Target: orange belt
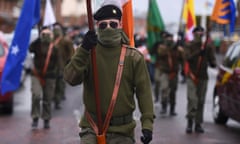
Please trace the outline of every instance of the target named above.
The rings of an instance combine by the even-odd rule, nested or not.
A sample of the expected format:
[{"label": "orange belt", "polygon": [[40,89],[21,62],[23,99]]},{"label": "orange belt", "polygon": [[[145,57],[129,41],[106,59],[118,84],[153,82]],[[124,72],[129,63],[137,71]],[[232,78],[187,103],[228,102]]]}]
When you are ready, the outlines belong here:
[{"label": "orange belt", "polygon": [[96,124],[91,116],[88,111],[85,111],[85,115],[86,115],[88,121],[95,132],[97,136],[97,140],[98,144],[106,144],[106,133],[109,126],[110,120],[112,116],[113,111],[116,101],[118,93],[118,92],[120,85],[122,74],[124,64],[125,56],[127,48],[124,46],[123,45],[121,52],[120,58],[118,66],[114,88],[111,101],[105,118],[103,128],[102,133],[99,133],[99,130]]}]

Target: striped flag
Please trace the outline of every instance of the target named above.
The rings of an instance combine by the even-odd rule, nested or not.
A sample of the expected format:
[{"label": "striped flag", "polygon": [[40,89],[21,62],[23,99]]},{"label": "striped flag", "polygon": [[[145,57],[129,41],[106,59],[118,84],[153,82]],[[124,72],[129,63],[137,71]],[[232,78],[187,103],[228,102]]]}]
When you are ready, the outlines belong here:
[{"label": "striped flag", "polygon": [[235,23],[236,15],[236,10],[235,5],[233,0],[216,0],[214,8],[211,16],[211,20],[217,22],[215,23],[226,25],[226,24],[230,24],[230,33],[234,32]]},{"label": "striped flag", "polygon": [[186,24],[185,32],[186,34],[186,40],[189,41],[193,40],[193,36],[192,31],[196,25],[196,18],[194,8],[194,0],[185,0],[184,8],[182,16]]},{"label": "striped flag", "polygon": [[134,46],[134,22],[133,15],[132,4],[132,0],[97,0],[96,3],[98,5],[94,7],[99,8],[99,7],[99,3],[101,5],[100,7],[102,7],[104,5],[112,4],[118,6],[122,11],[122,19],[123,29],[124,31],[127,35],[130,41],[130,44],[133,48]]}]

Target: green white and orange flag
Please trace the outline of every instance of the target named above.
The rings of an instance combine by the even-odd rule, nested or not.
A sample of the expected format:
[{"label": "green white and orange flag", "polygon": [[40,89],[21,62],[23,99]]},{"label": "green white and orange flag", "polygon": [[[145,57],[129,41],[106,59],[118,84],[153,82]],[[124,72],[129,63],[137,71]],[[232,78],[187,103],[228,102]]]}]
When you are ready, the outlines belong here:
[{"label": "green white and orange flag", "polygon": [[134,24],[133,12],[132,7],[132,0],[122,0],[122,7],[123,15],[122,19],[123,25],[123,29],[127,35],[130,41],[130,44],[133,48],[134,46],[134,26],[133,28]]},{"label": "green white and orange flag", "polygon": [[130,44],[133,48],[134,46],[134,22],[132,6],[132,0],[96,0],[96,4],[98,5],[94,7],[98,8],[104,6],[102,5],[112,4],[118,6],[122,11],[122,19],[123,29],[124,31],[127,35],[130,41]]},{"label": "green white and orange flag", "polygon": [[184,8],[183,11],[182,16],[186,24],[185,31],[186,35],[186,39],[187,41],[191,41],[193,38],[192,30],[193,30],[196,25],[196,18],[194,8],[194,0],[185,0]]}]

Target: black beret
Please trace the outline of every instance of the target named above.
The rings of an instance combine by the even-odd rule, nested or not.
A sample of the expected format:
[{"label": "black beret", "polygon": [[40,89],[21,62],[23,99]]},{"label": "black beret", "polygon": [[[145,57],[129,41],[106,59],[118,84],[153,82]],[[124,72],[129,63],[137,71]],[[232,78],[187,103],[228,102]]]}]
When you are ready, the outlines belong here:
[{"label": "black beret", "polygon": [[98,21],[101,20],[108,19],[112,19],[110,18],[121,20],[122,13],[120,9],[117,6],[113,5],[106,5],[102,7],[98,10],[97,11],[94,15],[94,19]]},{"label": "black beret", "polygon": [[42,28],[41,26],[40,32],[45,31],[43,30],[49,29],[50,30],[49,26],[43,26]]},{"label": "black beret", "polygon": [[54,29],[56,27],[60,27],[62,30],[63,28],[62,24],[58,23],[60,22],[55,22],[53,25]]},{"label": "black beret", "polygon": [[198,32],[204,32],[204,28],[200,26],[196,26],[193,30],[193,33]]},{"label": "black beret", "polygon": [[166,31],[163,31],[161,34],[162,37],[165,38],[172,37],[174,36],[170,33]]}]

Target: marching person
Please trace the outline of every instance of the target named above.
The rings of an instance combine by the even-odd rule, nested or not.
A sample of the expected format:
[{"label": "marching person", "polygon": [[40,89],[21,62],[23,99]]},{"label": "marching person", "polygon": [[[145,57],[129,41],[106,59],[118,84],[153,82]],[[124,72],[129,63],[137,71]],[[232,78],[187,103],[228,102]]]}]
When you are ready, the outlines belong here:
[{"label": "marching person", "polygon": [[62,25],[60,23],[56,23],[54,24],[53,25],[54,43],[56,48],[58,49],[58,72],[56,82],[56,86],[55,95],[53,99],[54,100],[55,108],[56,109],[61,109],[61,105],[60,104],[62,99],[65,99],[65,82],[63,79],[63,75],[64,67],[66,64],[70,59],[74,52],[73,43],[69,40],[68,40],[64,37]]},{"label": "marching person", "polygon": [[190,43],[186,44],[185,51],[186,64],[185,65],[185,71],[187,78],[187,112],[186,116],[187,120],[187,124],[186,133],[192,133],[193,125],[194,123],[195,125],[195,129],[194,127],[195,132],[200,133],[204,133],[204,130],[202,126],[203,121],[204,109],[205,100],[207,88],[208,79],[207,68],[209,64],[212,67],[216,67],[216,59],[214,53],[213,48],[208,45],[204,46],[202,42],[202,38],[204,34],[204,29],[200,26],[198,26],[193,29],[194,39]]},{"label": "marching person", "polygon": [[[134,129],[136,126],[136,122],[133,118],[133,113],[136,108],[135,102],[135,98],[137,99],[139,108],[142,114],[141,117],[142,131],[143,135],[141,139],[143,143],[148,144],[152,139],[152,134],[154,117],[152,96],[151,89],[151,84],[146,64],[143,55],[137,50],[126,45],[129,44],[129,40],[123,31],[121,22],[122,13],[118,6],[109,4],[100,8],[94,15],[94,19],[96,20],[97,34],[91,30],[86,33],[81,46],[77,49],[75,54],[69,63],[65,68],[64,75],[65,80],[72,85],[77,85],[83,83],[84,89],[83,96],[85,107],[85,113],[83,116],[79,125],[81,129],[80,135],[81,139],[81,144],[91,143],[92,144],[97,144],[100,140],[106,141],[107,144],[135,144],[134,135]],[[99,81],[99,91],[100,101],[96,101],[94,94],[94,84],[93,75],[96,71],[93,72],[91,58],[90,54],[92,50],[96,50],[96,57],[98,81]],[[107,122],[102,133],[98,133],[99,127],[96,127],[97,120],[96,103],[100,103],[101,107],[101,114],[105,123],[106,119],[109,120],[109,126]],[[118,65],[123,65],[123,69],[122,74],[117,74]],[[114,107],[109,107],[112,103],[112,94],[117,99]],[[118,93],[115,93],[115,86],[119,88]],[[110,116],[106,116],[111,109]]]},{"label": "marching person", "polygon": [[56,77],[57,71],[57,67],[56,63],[58,62],[57,51],[58,50],[54,47],[53,40],[53,34],[51,30],[47,27],[43,27],[40,34],[40,38],[32,42],[30,46],[29,51],[34,54],[33,62],[32,75],[31,80],[32,78],[32,99],[31,116],[33,120],[32,126],[33,128],[37,128],[39,119],[41,117],[44,121],[44,128],[50,128],[51,110],[51,104],[55,91]]},{"label": "marching person", "polygon": [[161,114],[166,114],[168,106],[170,105],[170,109],[169,113],[172,117],[176,115],[175,109],[176,101],[176,94],[178,78],[178,72],[179,68],[183,61],[183,49],[180,47],[176,46],[174,41],[173,40],[173,35],[165,31],[162,35],[163,39],[163,43],[159,44],[157,48],[157,55],[156,68],[158,69],[158,73],[156,73],[156,78],[158,78],[160,83],[161,101],[162,110],[161,108]]},{"label": "marching person", "polygon": [[173,36],[171,33],[167,38],[167,42],[165,42],[169,45],[168,48],[170,49],[168,57],[169,57],[168,60],[170,70],[169,77],[169,88],[170,86],[169,98],[168,102],[170,106],[169,114],[172,116],[176,116],[177,115],[176,110],[176,95],[178,83],[178,75],[180,68],[184,67],[183,66],[184,58],[184,50],[182,46],[178,44],[174,44],[176,43],[173,41]]}]

